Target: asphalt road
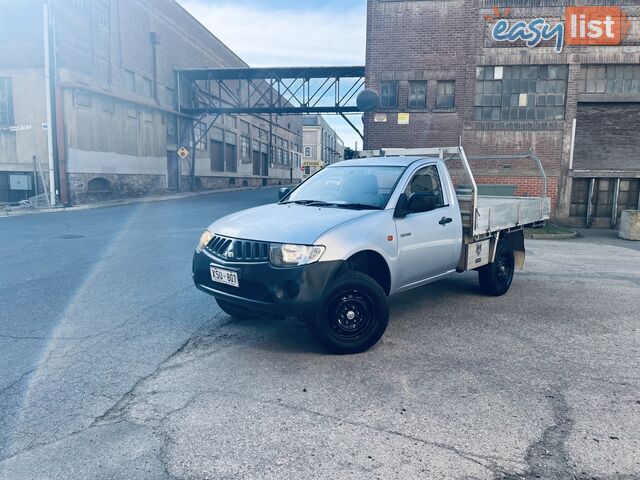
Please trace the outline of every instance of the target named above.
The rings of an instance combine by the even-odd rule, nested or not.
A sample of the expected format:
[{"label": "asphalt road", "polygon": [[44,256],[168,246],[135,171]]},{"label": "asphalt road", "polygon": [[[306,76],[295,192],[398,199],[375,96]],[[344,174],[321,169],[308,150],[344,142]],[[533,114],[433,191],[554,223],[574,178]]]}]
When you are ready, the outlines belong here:
[{"label": "asphalt road", "polygon": [[333,357],[318,350],[301,323],[292,320],[232,321],[218,310],[213,299],[195,290],[190,279],[190,259],[199,234],[210,221],[233,211],[275,200],[274,189],[103,209],[0,219],[0,478],[8,479],[395,478],[515,479],[640,479],[640,253],[637,246],[602,234],[573,241],[530,241],[526,270],[518,274],[510,294],[498,299],[479,295],[475,274],[466,274],[392,298],[390,329],[377,347],[359,356]]}]

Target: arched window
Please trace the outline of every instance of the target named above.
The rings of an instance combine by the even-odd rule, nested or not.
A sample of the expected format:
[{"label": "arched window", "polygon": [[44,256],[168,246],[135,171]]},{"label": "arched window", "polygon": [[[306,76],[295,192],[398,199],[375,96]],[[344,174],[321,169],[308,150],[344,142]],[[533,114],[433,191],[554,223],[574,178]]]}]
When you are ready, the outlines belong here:
[{"label": "arched window", "polygon": [[304,148],[304,153],[305,157],[311,157],[312,155],[312,151],[311,147],[308,147],[308,146]]},{"label": "arched window", "polygon": [[99,177],[91,180],[88,184],[88,193],[103,193],[112,191],[111,182],[103,178]]}]

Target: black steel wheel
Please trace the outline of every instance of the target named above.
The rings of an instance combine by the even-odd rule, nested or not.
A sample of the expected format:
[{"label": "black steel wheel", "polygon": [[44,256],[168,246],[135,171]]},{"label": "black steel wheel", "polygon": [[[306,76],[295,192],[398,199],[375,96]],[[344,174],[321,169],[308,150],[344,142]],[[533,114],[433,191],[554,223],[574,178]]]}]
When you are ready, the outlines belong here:
[{"label": "black steel wheel", "polygon": [[480,287],[483,293],[494,296],[500,296],[506,294],[510,288],[513,280],[515,268],[515,262],[513,249],[506,243],[502,242],[497,246],[496,256],[494,262],[478,270]]},{"label": "black steel wheel", "polygon": [[360,353],[367,350],[377,343],[384,333],[388,324],[389,312],[385,293],[380,285],[370,277],[358,272],[349,272],[337,278],[324,295],[324,299],[318,313],[309,319],[308,326],[314,338],[329,352],[339,354],[349,354]]}]

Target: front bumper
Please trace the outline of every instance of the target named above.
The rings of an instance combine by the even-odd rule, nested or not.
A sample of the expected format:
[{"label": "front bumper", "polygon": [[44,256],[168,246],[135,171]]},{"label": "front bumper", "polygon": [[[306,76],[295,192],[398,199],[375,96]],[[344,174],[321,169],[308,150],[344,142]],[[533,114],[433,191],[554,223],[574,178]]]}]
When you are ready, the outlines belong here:
[{"label": "front bumper", "polygon": [[[192,270],[193,280],[198,289],[217,298],[257,313],[265,313],[298,316],[309,314],[318,308],[327,285],[343,261],[321,262],[294,268],[275,268],[269,262],[252,263],[226,262],[208,255],[204,252],[194,254]],[[239,280],[239,288],[211,281],[210,266],[214,266],[237,272]]]}]

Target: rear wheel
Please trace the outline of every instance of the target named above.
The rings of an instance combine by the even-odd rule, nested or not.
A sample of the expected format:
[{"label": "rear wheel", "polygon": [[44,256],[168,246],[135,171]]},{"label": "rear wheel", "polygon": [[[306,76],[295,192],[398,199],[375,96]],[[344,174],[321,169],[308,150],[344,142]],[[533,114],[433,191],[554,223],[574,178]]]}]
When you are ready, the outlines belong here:
[{"label": "rear wheel", "polygon": [[224,300],[216,299],[217,302],[220,309],[228,315],[238,320],[246,320],[254,318],[256,316],[238,306],[236,306]]},{"label": "rear wheel", "polygon": [[513,280],[515,263],[513,249],[507,244],[501,241],[497,248],[495,261],[492,263],[483,267],[478,270],[480,287],[481,291],[486,294],[494,296],[500,296],[506,294],[510,288]]},{"label": "rear wheel", "polygon": [[389,319],[389,311],[385,293],[380,285],[370,277],[358,272],[349,272],[337,278],[333,285],[328,288],[318,313],[309,319],[307,324],[312,335],[321,346],[331,353],[340,354],[354,354],[366,351],[378,342],[386,330]]}]

